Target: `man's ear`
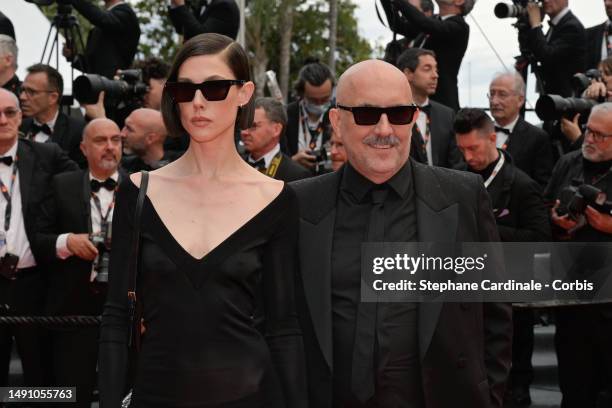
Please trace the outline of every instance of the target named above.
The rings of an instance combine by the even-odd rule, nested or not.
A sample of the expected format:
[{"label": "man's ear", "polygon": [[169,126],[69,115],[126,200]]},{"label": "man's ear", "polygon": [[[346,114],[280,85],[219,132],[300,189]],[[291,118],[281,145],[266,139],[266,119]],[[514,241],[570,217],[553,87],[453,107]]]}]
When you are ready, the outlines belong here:
[{"label": "man's ear", "polygon": [[279,139],[280,141],[280,137],[283,130],[283,125],[280,123],[273,122],[272,124],[272,128],[273,128],[275,138]]},{"label": "man's ear", "polygon": [[339,132],[340,124],[340,112],[338,108],[333,108],[329,110],[329,117],[330,123],[332,126],[334,132],[342,141],[342,135],[340,131]]},{"label": "man's ear", "polygon": [[245,105],[250,101],[255,89],[255,85],[252,81],[248,81],[239,88],[239,95],[238,93],[239,99],[239,105],[241,106]]},{"label": "man's ear", "polygon": [[84,156],[87,157],[87,150],[83,142],[84,141],[82,141],[79,146],[80,149]]}]

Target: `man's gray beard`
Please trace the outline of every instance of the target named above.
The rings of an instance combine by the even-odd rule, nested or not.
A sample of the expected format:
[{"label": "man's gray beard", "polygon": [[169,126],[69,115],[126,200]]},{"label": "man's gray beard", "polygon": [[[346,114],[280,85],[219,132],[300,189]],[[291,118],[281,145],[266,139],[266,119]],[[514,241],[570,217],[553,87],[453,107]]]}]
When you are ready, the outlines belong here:
[{"label": "man's gray beard", "polygon": [[116,170],[118,165],[118,161],[115,159],[110,160],[108,159],[103,159],[101,162],[101,168],[103,168],[105,170]]},{"label": "man's gray beard", "polygon": [[363,139],[363,143],[369,146],[389,146],[394,147],[400,144],[400,140],[394,135],[386,136],[382,136],[370,135]]}]

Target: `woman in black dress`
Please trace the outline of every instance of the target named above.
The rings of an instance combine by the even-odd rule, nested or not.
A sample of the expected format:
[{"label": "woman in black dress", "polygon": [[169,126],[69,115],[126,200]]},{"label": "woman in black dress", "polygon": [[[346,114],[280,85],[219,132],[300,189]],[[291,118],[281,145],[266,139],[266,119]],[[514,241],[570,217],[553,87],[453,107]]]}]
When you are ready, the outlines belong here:
[{"label": "woman in black dress", "polygon": [[[295,249],[298,220],[296,196],[289,187],[258,172],[241,159],[234,145],[235,126],[248,127],[252,109],[253,86],[246,54],[239,44],[221,34],[202,34],[186,42],[176,56],[163,94],[162,111],[165,123],[171,135],[190,134],[190,147],[180,159],[150,174],[149,185],[141,219],[141,237],[137,294],[146,328],[136,366],[131,407],[306,407],[302,341],[294,306]],[[113,223],[113,250],[111,255],[109,293],[102,320],[100,346],[100,387],[102,407],[118,408],[124,392],[128,355],[127,270],[134,216],[141,175],[136,173],[120,185]],[[262,330],[255,329],[256,316],[263,317]]]}]

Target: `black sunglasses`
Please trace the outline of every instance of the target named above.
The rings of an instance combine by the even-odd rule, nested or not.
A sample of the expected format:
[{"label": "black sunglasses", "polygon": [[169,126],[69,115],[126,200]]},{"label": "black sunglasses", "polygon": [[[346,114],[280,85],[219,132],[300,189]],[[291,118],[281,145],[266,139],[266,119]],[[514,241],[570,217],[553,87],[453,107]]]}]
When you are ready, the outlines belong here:
[{"label": "black sunglasses", "polygon": [[164,89],[169,93],[176,103],[191,102],[194,98],[196,91],[199,89],[207,101],[220,101],[226,98],[232,85],[242,85],[247,81],[243,80],[212,80],[199,83],[185,82],[166,82]]},{"label": "black sunglasses", "polygon": [[412,122],[414,115],[417,110],[417,106],[413,104],[411,105],[404,105],[388,107],[359,106],[355,107],[350,107],[341,105],[337,105],[338,108],[352,112],[356,125],[370,126],[378,123],[382,114],[385,113],[390,123],[396,125],[406,125]]}]

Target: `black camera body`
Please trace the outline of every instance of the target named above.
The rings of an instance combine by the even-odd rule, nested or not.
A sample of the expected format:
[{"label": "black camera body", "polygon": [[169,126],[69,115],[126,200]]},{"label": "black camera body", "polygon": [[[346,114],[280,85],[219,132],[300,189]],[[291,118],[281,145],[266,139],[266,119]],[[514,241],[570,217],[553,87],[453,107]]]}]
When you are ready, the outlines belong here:
[{"label": "black camera body", "polygon": [[142,81],[142,69],[129,69],[118,71],[117,75],[120,79],[111,80],[103,76],[92,74],[88,74],[82,75],[76,78],[73,83],[73,92],[76,99],[82,104],[93,104],[97,103],[100,92],[105,91],[105,104],[111,106],[115,106],[122,102],[127,105],[132,104],[140,104],[144,95],[148,92],[149,88],[147,84]]},{"label": "black camera body", "polygon": [[90,234],[89,239],[98,251],[98,255],[93,263],[93,270],[97,273],[96,280],[98,282],[108,282],[108,275],[110,258],[111,244],[111,227],[110,224],[103,227],[101,232],[97,234]]},{"label": "black camera body", "polygon": [[[597,69],[590,69],[583,73],[577,73],[573,76],[571,80],[575,95],[581,95],[591,84],[592,80],[600,81],[602,78],[601,72]],[[600,102],[604,102],[603,100]]]},{"label": "black camera body", "polygon": [[600,212],[608,215],[612,215],[612,202],[607,200],[607,194],[600,189],[592,185],[585,184],[580,180],[572,180],[571,184],[560,192],[559,198],[560,204],[556,211],[559,216],[569,215],[571,219],[577,221],[584,215],[587,205]]},{"label": "black camera body", "polygon": [[7,252],[5,255],[0,258],[0,275],[9,280],[15,280],[17,276],[18,270],[17,272],[17,267],[19,260],[19,256],[12,254]]},{"label": "black camera body", "polygon": [[308,152],[315,157],[315,174],[321,174],[329,172],[332,170],[330,157],[324,145],[321,148]]}]

